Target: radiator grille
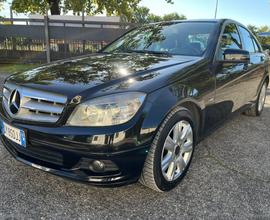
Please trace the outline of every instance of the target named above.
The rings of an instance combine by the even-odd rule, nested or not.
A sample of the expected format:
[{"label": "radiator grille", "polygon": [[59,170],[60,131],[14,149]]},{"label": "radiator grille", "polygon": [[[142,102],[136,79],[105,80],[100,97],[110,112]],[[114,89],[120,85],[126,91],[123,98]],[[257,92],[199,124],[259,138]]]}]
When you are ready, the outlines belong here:
[{"label": "radiator grille", "polygon": [[[9,83],[5,83],[3,91],[3,104],[5,109],[9,114],[12,118],[30,121],[40,122],[53,123],[57,122],[61,115],[63,111],[67,101],[67,97],[63,95],[52,93],[50,92],[37,90],[25,87],[19,86]],[[9,102],[11,94],[15,90],[19,91],[20,97],[20,104],[18,112],[14,114],[10,111]]]}]

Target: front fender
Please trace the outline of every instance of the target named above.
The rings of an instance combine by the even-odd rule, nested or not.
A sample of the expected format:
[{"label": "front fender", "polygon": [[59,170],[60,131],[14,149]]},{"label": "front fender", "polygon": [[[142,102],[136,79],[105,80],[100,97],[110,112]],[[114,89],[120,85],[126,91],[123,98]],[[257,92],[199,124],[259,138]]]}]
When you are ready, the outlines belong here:
[{"label": "front fender", "polygon": [[187,86],[183,85],[176,84],[172,84],[168,86],[158,90],[148,95],[147,104],[148,108],[141,129],[141,136],[144,136],[144,140],[146,138],[145,135],[149,135],[149,139],[153,138],[158,129],[163,121],[166,117],[176,106],[183,105],[186,103],[192,103],[196,106],[201,110],[205,109],[204,108],[204,102],[197,99],[196,100],[196,96],[198,96],[198,92],[195,88],[191,88]]}]

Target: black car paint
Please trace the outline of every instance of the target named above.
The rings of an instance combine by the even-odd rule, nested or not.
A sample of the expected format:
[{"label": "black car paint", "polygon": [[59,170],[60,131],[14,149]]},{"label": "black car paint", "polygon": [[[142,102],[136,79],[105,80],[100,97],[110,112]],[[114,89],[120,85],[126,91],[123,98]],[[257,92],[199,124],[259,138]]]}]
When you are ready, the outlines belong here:
[{"label": "black car paint", "polygon": [[[235,112],[243,107],[253,104],[264,80],[268,79],[267,60],[260,58],[266,55],[262,53],[251,55],[251,63],[247,66],[240,64],[225,65],[218,62],[215,55],[221,32],[225,24],[231,22],[239,24],[230,20],[212,20],[202,22],[217,22],[217,27],[212,42],[203,57],[197,57],[161,54],[139,54],[135,53],[109,54],[103,52],[70,60],[65,60],[41,67],[24,73],[16,74],[8,78],[7,81],[28,87],[67,95],[70,103],[66,108],[63,115],[56,124],[46,124],[32,123],[14,120],[8,116],[1,105],[0,112],[2,120],[26,131],[29,142],[26,150],[2,136],[2,141],[11,154],[21,161],[40,169],[63,176],[88,182],[97,185],[119,184],[136,181],[139,177],[149,148],[160,125],[166,116],[174,107],[182,104],[192,110],[197,117],[199,140],[219,123]],[[134,118],[122,125],[103,127],[75,127],[67,126],[66,122],[73,109],[78,103],[73,103],[74,97],[81,97],[80,102],[97,97],[128,91],[138,91],[146,93],[147,97],[143,105]],[[120,169],[116,172],[96,174],[81,165],[89,160],[95,159],[113,161]],[[53,154],[62,156],[62,165],[48,161]],[[48,157],[43,160],[39,155],[43,153]],[[100,179],[97,181],[91,181],[90,176]],[[121,74],[121,67],[129,70]],[[254,92],[242,92],[252,90]]]}]

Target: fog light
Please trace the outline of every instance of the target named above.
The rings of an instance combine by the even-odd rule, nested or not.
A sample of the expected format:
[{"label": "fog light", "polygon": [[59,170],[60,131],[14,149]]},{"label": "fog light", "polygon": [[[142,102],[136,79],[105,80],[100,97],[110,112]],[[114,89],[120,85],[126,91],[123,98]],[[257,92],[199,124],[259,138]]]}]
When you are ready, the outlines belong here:
[{"label": "fog light", "polygon": [[104,162],[98,160],[94,160],[89,166],[89,169],[95,172],[104,172],[105,170],[105,166]]}]

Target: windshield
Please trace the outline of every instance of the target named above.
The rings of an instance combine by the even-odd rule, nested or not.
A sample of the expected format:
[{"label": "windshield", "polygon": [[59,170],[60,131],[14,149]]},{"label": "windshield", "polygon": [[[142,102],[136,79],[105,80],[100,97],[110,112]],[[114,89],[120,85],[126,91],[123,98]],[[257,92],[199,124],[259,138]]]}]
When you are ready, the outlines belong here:
[{"label": "windshield", "polygon": [[114,53],[151,53],[170,54],[175,55],[198,56],[202,56],[208,47],[208,45],[211,40],[213,33],[215,29],[216,23],[204,22],[179,22],[177,23],[153,24],[144,26],[133,30],[129,32],[122,37],[105,48],[103,52]]}]

